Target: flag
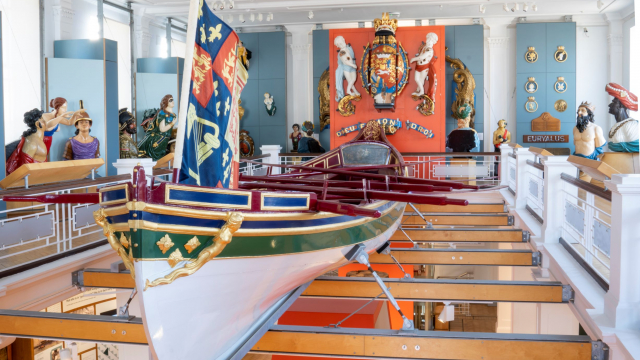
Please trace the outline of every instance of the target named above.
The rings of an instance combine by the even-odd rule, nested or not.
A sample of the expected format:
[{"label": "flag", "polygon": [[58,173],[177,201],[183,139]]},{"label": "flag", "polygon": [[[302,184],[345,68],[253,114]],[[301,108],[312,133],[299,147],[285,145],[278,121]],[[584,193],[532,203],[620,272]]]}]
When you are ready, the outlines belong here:
[{"label": "flag", "polygon": [[240,61],[237,57],[238,35],[209,9],[205,2],[201,0],[197,20],[197,28],[192,63],[192,67],[182,160],[179,179],[179,183],[204,186],[233,188],[237,187],[239,154],[238,147],[239,128],[238,111],[238,100],[242,89],[248,78],[247,72],[240,65]]}]

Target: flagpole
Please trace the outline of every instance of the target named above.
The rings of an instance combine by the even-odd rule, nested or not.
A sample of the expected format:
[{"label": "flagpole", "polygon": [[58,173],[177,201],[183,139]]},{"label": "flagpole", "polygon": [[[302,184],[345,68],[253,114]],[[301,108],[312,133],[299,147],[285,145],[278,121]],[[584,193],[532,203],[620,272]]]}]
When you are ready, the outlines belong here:
[{"label": "flagpole", "polygon": [[189,10],[187,30],[186,41],[186,48],[182,82],[180,100],[180,105],[178,117],[178,128],[174,158],[174,168],[180,168],[181,165],[187,118],[187,114],[189,102],[189,92],[190,88],[194,49],[196,37],[198,16],[201,4],[203,4],[203,0],[191,0]]}]

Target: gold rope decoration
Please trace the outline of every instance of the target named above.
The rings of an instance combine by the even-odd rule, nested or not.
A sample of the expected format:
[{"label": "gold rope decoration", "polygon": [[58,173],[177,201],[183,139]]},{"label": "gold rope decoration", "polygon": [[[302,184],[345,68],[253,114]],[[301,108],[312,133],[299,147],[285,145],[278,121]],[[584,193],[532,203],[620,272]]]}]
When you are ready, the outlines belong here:
[{"label": "gold rope decoration", "polygon": [[131,251],[131,246],[129,247],[130,251],[129,255],[121,244],[118,240],[115,235],[115,231],[113,225],[109,224],[106,219],[106,214],[104,208],[101,208],[93,213],[94,217],[96,223],[103,228],[103,232],[112,248],[113,248],[122,259],[124,263],[126,268],[130,271],[132,278],[135,279],[135,273]]},{"label": "gold rope decoration", "polygon": [[228,212],[227,219],[225,224],[221,229],[217,236],[213,239],[213,244],[204,249],[198,256],[196,260],[179,269],[174,270],[169,274],[152,282],[147,279],[145,285],[144,292],[149,288],[161,285],[170,284],[178,278],[191,275],[197,271],[210,260],[214,258],[231,242],[233,235],[241,226],[244,216],[241,212]]}]

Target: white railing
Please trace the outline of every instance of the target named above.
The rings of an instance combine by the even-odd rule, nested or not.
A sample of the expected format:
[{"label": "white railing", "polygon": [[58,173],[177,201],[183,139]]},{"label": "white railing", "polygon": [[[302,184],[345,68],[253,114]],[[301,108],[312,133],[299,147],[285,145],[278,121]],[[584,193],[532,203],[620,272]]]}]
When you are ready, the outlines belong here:
[{"label": "white railing", "polygon": [[[14,202],[4,204],[15,204],[20,207],[0,211],[0,230],[3,234],[0,238],[0,269],[4,270],[49,256],[67,251],[105,239],[101,229],[95,223],[92,213],[99,208],[99,204],[60,204],[18,203]],[[96,192],[98,188],[122,182],[127,180],[119,180],[111,182],[100,181],[98,186],[95,181],[89,181],[63,188],[63,182],[58,190],[35,193],[30,190],[29,195],[39,195],[43,194],[56,195],[73,194],[89,192]],[[117,176],[118,179],[122,179],[122,176]],[[7,195],[20,195],[16,193]]]},{"label": "white railing", "polygon": [[495,185],[499,184],[499,175],[500,153],[487,152],[489,153],[402,153],[405,164],[411,168],[409,173],[414,177],[425,179],[438,180],[464,180],[467,184],[474,185]]},{"label": "white railing", "polygon": [[526,190],[527,195],[526,200],[527,208],[539,222],[543,223],[544,197],[544,170],[541,164],[530,162],[528,160],[526,168],[527,180]]},{"label": "white railing", "polygon": [[571,182],[570,176],[563,176],[563,198],[561,204],[563,208],[562,237],[589,266],[609,283],[610,271],[611,219],[611,200],[595,195],[604,193],[604,190],[600,191],[596,189],[590,191],[584,187],[575,186],[580,181],[575,179]]},{"label": "white railing", "polygon": [[[475,185],[492,184],[496,185],[499,184],[499,175],[500,153],[402,153],[406,165],[409,169],[409,176],[425,179],[440,180],[465,180],[467,184]],[[280,153],[278,162],[282,165],[299,165],[323,154],[310,154]]]},{"label": "white railing", "polygon": [[252,176],[262,176],[267,174],[268,167],[263,166],[262,164],[269,155],[267,154],[251,157],[240,159],[243,160],[250,160],[255,162],[259,162],[259,164],[253,163],[244,162],[240,162],[239,170],[240,174]]},{"label": "white railing", "polygon": [[514,195],[516,195],[516,184],[517,170],[518,172],[517,165],[515,155],[512,153],[507,156],[507,175],[508,179],[507,182],[509,191]]}]

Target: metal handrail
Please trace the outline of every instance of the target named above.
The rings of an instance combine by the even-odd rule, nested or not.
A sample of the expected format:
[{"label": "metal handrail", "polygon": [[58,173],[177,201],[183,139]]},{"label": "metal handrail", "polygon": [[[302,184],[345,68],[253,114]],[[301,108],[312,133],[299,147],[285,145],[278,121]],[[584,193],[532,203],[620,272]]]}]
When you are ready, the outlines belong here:
[{"label": "metal handrail", "polygon": [[243,157],[240,159],[240,163],[241,162],[245,160],[255,160],[260,159],[267,158],[271,156],[270,154],[261,154],[263,155],[259,155],[248,157]]},{"label": "metal handrail", "polygon": [[279,153],[278,156],[283,157],[311,157],[324,155],[326,153]]},{"label": "metal handrail", "polygon": [[404,152],[400,154],[404,157],[409,156],[498,156],[502,153],[498,152],[427,152],[423,153],[419,152]]},{"label": "metal handrail", "polygon": [[570,183],[578,188],[586,191],[606,200],[611,201],[611,190],[605,190],[595,185],[574,177],[565,173],[561,173],[561,179],[566,182]]},{"label": "metal handrail", "polygon": [[536,168],[542,171],[544,171],[544,166],[542,164],[534,162],[535,161],[530,160],[526,160],[526,162],[527,164]]},{"label": "metal handrail", "polygon": [[34,186],[27,189],[21,187],[19,188],[14,188],[0,191],[0,199],[10,195],[14,196],[31,195],[66,190],[71,188],[96,186],[109,183],[131,180],[131,174],[120,174],[122,175],[117,175],[98,178],[94,180],[87,179],[74,180]]}]

